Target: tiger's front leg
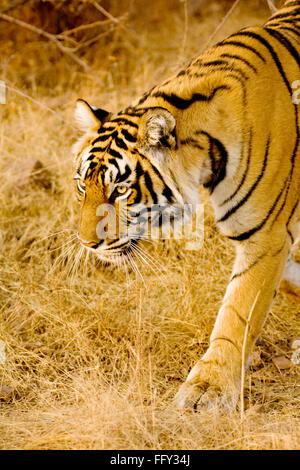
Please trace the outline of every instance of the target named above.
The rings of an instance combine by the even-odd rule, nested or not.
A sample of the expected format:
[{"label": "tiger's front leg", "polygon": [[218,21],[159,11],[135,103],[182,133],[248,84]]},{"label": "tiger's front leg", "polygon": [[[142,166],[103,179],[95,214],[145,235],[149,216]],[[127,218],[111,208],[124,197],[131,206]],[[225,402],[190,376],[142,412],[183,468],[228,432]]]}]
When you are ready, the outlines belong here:
[{"label": "tiger's front leg", "polygon": [[232,408],[236,406],[238,400],[243,360],[247,363],[252,348],[260,332],[278,288],[290,249],[290,242],[286,237],[273,235],[261,235],[257,238],[239,244],[232,277],[229,284],[211,336],[209,348],[203,357],[193,368],[189,374],[186,381],[180,388],[175,398],[175,403],[179,408],[192,407],[196,409],[201,406],[209,408],[217,406]]}]

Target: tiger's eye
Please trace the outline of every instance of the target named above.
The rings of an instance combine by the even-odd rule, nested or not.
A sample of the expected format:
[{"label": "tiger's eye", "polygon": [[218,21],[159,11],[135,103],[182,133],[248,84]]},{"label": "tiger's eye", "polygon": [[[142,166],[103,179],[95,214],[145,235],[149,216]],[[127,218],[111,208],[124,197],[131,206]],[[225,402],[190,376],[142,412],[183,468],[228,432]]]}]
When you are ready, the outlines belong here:
[{"label": "tiger's eye", "polygon": [[118,187],[116,188],[119,194],[125,194],[128,189],[128,187],[124,185],[118,185],[120,186],[116,186]]}]

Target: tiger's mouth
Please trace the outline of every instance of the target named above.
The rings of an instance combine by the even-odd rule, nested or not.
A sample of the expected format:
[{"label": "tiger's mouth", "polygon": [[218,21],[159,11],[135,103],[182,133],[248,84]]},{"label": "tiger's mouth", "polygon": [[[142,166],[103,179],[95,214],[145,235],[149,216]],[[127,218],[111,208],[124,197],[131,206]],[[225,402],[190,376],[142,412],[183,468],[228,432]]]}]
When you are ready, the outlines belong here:
[{"label": "tiger's mouth", "polygon": [[120,261],[129,259],[135,256],[135,248],[138,243],[138,239],[129,239],[127,243],[122,245],[121,247],[110,248],[106,249],[99,249],[93,250],[99,260],[109,264],[119,264]]}]

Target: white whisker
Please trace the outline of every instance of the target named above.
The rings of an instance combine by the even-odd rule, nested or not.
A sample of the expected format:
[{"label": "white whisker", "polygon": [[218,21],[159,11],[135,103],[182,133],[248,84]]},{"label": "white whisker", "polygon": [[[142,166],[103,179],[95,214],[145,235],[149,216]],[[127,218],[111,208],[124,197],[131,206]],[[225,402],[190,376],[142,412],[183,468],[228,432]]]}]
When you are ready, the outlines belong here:
[{"label": "white whisker", "polygon": [[133,257],[129,252],[128,255],[128,256],[132,263],[132,266],[134,270],[137,275],[142,281],[146,289],[147,287],[144,278],[141,273]]},{"label": "white whisker", "polygon": [[151,256],[139,247],[134,245],[133,250],[140,259],[147,265],[148,265],[152,272],[156,275],[162,280],[165,287],[169,290],[167,287],[167,279],[165,275],[161,273],[162,268],[164,267],[157,265],[159,264],[155,263]]}]

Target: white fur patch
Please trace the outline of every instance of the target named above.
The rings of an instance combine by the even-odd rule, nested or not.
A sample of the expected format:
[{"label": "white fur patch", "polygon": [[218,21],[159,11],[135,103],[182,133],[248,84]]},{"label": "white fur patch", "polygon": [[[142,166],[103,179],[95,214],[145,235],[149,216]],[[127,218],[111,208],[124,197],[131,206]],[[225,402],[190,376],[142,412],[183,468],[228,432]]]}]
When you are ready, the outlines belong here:
[{"label": "white fur patch", "polygon": [[287,261],[283,277],[283,279],[287,281],[295,286],[300,287],[300,264],[295,262],[292,257],[291,255],[290,255]]},{"label": "white fur patch", "polygon": [[74,115],[75,122],[79,129],[83,132],[87,132],[97,127],[99,127],[99,121],[93,113],[88,104],[82,100],[78,100],[76,104]]},{"label": "white fur patch", "polygon": [[147,142],[150,146],[154,146],[158,144],[161,138],[169,133],[168,124],[165,117],[161,115],[155,115],[150,117],[147,123],[147,132],[148,142]]}]

